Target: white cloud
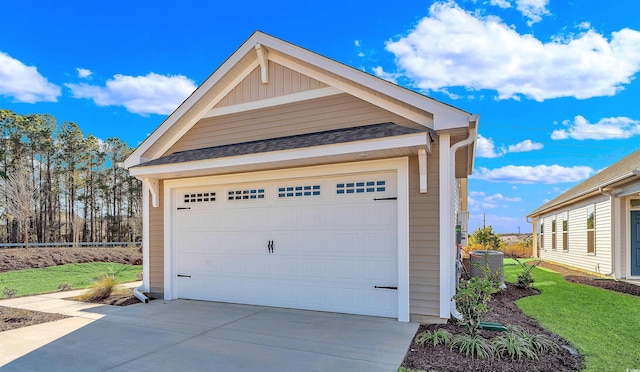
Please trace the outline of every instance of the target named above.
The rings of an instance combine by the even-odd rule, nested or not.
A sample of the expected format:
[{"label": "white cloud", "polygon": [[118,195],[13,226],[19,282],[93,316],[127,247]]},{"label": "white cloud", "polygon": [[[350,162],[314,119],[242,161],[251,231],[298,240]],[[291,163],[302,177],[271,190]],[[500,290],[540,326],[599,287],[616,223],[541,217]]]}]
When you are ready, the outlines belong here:
[{"label": "white cloud", "polygon": [[0,95],[11,97],[17,102],[33,103],[40,102],[56,102],[61,93],[60,87],[48,82],[48,80],[39,73],[36,67],[27,65],[3,52],[0,52]]},{"label": "white cloud", "polygon": [[508,153],[527,152],[541,149],[545,146],[541,143],[533,142],[528,139],[514,145],[509,145],[507,149],[502,145],[497,148],[492,138],[486,138],[479,134],[478,136],[476,148],[476,156],[480,158],[495,158],[500,157]]},{"label": "white cloud", "polygon": [[532,141],[528,139],[514,145],[509,145],[508,150],[508,152],[512,153],[523,152],[528,152],[542,149],[545,146],[541,143],[533,142]]},{"label": "white cloud", "polygon": [[[562,97],[572,97],[583,99],[600,96],[612,96],[622,89],[640,69],[640,32],[627,28],[612,33],[609,39],[592,29],[546,42],[541,41],[531,34],[522,35],[499,18],[494,16],[483,17],[477,13],[466,12],[453,2],[437,2],[430,7],[429,15],[421,20],[408,35],[397,40],[387,42],[386,49],[395,55],[398,72],[410,79],[417,88],[429,91],[450,87],[463,87],[469,90],[489,89],[497,91],[499,99],[518,99],[524,96],[538,101]],[[381,77],[391,74],[379,67],[373,71]]]},{"label": "white cloud", "polygon": [[490,3],[490,5],[495,6],[506,9],[511,7],[511,4],[509,0],[491,0]]},{"label": "white cloud", "polygon": [[500,168],[490,169],[483,167],[479,167],[475,173],[471,176],[472,178],[491,182],[501,182],[525,184],[543,183],[544,184],[552,184],[581,181],[589,177],[595,172],[593,168],[586,166],[581,166],[565,167],[558,165],[519,166],[509,165]]},{"label": "white cloud", "polygon": [[93,72],[91,70],[83,68],[76,68],[77,72],[77,76],[80,78],[87,78],[91,76]]},{"label": "white cloud", "polygon": [[360,47],[360,42],[359,40],[355,40],[354,43],[356,47]]},{"label": "white cloud", "polygon": [[502,147],[496,150],[495,144],[491,138],[487,138],[479,134],[477,139],[476,150],[476,156],[482,158],[495,158],[500,157],[506,154],[506,150]]},{"label": "white cloud", "polygon": [[563,125],[567,126],[567,129],[554,130],[551,135],[552,140],[562,140],[570,138],[577,140],[585,140],[590,139],[597,140],[620,139],[625,139],[640,134],[640,121],[625,117],[613,117],[600,119],[597,123],[589,123],[583,116],[577,115],[572,122],[568,120],[563,121]]},{"label": "white cloud", "polygon": [[168,76],[150,73],[145,76],[127,76],[118,74],[106,82],[104,87],[86,84],[64,84],[73,91],[74,98],[86,98],[91,99],[99,106],[123,106],[130,112],[142,115],[155,114],[170,114],[194,91],[196,87],[193,81],[182,75]]},{"label": "white cloud", "polygon": [[484,200],[487,202],[495,202],[499,201],[512,202],[517,202],[521,201],[521,197],[507,197],[500,193],[498,193],[493,195],[485,197]]},{"label": "white cloud", "polygon": [[521,12],[525,17],[529,18],[529,21],[526,23],[530,26],[542,20],[542,16],[551,14],[546,7],[548,4],[548,0],[516,0],[517,10]]},{"label": "white cloud", "polygon": [[[468,194],[468,201],[469,209],[473,211],[477,211],[481,209],[491,209],[496,208],[500,206],[499,202],[517,202],[521,201],[521,197],[507,197],[499,193],[492,195],[488,196],[483,192],[473,192],[473,191]],[[501,205],[505,207],[507,205]]]}]

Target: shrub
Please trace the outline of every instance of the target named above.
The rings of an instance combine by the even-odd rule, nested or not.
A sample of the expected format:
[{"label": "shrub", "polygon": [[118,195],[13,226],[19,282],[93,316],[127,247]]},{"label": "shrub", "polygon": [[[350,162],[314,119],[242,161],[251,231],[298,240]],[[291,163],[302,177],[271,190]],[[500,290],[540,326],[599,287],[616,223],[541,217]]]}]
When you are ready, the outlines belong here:
[{"label": "shrub", "polygon": [[97,278],[93,285],[85,292],[76,298],[82,301],[95,301],[103,299],[109,297],[113,293],[120,289],[120,286],[116,279],[114,275],[104,275],[98,278]]},{"label": "shrub", "polygon": [[467,281],[460,282],[457,287],[457,293],[453,298],[456,302],[458,310],[463,318],[458,322],[467,328],[470,335],[475,335],[479,327],[482,316],[490,310],[488,304],[491,298],[491,295],[497,291],[496,287],[492,281],[486,278],[481,278],[475,277]]},{"label": "shrub", "polygon": [[418,334],[415,338],[416,345],[423,346],[428,343],[433,345],[434,347],[442,344],[446,346],[450,344],[452,337],[453,337],[451,333],[444,329],[438,329],[433,331],[427,330]]},{"label": "shrub", "polygon": [[3,291],[3,296],[6,298],[12,298],[16,296],[17,294],[17,290],[15,289],[5,287]]},{"label": "shrub", "polygon": [[492,358],[495,352],[493,345],[486,339],[478,335],[461,334],[454,337],[451,343],[451,350],[458,348],[459,352],[467,357],[483,359],[488,359]]},{"label": "shrub", "polygon": [[532,272],[542,261],[538,260],[529,264],[522,262],[515,257],[515,261],[521,266],[522,270],[517,276],[516,286],[523,288],[529,288],[533,284],[535,280],[533,277]]}]

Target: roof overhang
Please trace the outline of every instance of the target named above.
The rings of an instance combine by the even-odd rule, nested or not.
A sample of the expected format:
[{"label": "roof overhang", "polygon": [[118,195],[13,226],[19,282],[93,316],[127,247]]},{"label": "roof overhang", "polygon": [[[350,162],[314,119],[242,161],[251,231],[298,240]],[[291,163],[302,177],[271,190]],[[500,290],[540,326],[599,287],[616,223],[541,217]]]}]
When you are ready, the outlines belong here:
[{"label": "roof overhang", "polygon": [[428,133],[424,132],[411,134],[375,139],[286,150],[202,160],[159,165],[141,166],[136,166],[129,169],[130,174],[140,179],[167,179],[236,173],[242,173],[255,171],[333,163],[341,163],[374,159],[416,155],[419,148],[426,148],[430,140]]}]

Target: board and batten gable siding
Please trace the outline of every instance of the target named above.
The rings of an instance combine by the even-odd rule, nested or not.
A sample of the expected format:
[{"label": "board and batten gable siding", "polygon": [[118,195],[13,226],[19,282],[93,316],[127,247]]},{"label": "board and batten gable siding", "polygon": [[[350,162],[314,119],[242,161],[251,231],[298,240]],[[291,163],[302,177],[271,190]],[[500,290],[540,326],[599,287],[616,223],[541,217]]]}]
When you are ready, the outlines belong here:
[{"label": "board and batten gable siding", "polygon": [[170,148],[165,155],[180,151],[196,149],[304,134],[389,122],[421,129],[421,127],[401,117],[347,94],[341,94],[308,101],[293,103],[259,110],[259,112],[252,111],[228,115],[201,120]]},{"label": "board and batten gable siding", "polygon": [[[611,208],[608,196],[598,196],[572,205],[564,209],[557,210],[543,215],[541,219],[544,225],[544,248],[540,250],[540,258],[546,260],[592,272],[599,272],[605,274],[611,272]],[[595,254],[587,253],[587,206],[594,206],[595,212]],[[562,217],[568,211],[568,250],[564,251],[562,245]],[[555,239],[556,237],[556,251],[552,250],[552,223],[554,216],[557,220]]]},{"label": "board and batten gable siding", "polygon": [[149,204],[149,262],[144,262],[144,265],[149,265],[149,281],[150,291],[154,293],[164,293],[164,219],[163,206],[164,200],[163,181],[159,181],[159,207],[153,207],[150,199]]},{"label": "board and batten gable siding", "polygon": [[439,322],[439,294],[440,290],[439,259],[439,214],[438,151],[437,144],[433,143],[431,153],[427,155],[428,163],[428,193],[421,194],[419,188],[419,178],[418,159],[414,156],[409,158],[409,229],[410,315],[411,321],[426,323]]},{"label": "board and batten gable siding", "polygon": [[269,60],[268,67],[269,84],[263,84],[261,80],[261,71],[259,65],[241,82],[219,102],[213,107],[216,108],[251,102],[259,100],[278,97],[326,87],[327,85],[317,80]]}]

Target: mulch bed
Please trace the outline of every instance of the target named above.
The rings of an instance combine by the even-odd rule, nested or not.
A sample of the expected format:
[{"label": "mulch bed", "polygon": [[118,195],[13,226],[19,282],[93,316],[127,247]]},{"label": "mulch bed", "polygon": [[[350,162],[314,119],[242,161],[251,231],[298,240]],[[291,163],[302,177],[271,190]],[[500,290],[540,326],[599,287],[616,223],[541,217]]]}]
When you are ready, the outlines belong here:
[{"label": "mulch bed", "polygon": [[68,318],[65,315],[34,311],[22,309],[0,306],[0,332],[48,322]]},{"label": "mulch bed", "polygon": [[[127,306],[135,304],[142,303],[138,298],[133,295],[133,289],[126,289],[124,290],[113,293],[108,297],[89,301],[85,300],[80,300],[75,297],[65,298],[68,300],[87,302],[91,303],[108,305],[117,306]],[[150,301],[154,299],[153,297],[148,297]]]},{"label": "mulch bed", "polygon": [[[485,316],[485,321],[520,327],[524,330],[534,334],[544,334],[552,338],[559,346],[559,351],[556,355],[552,354],[539,355],[539,360],[524,359],[520,361],[502,360],[486,360],[472,359],[459,354],[457,350],[452,351],[446,346],[440,345],[436,347],[430,346],[421,347],[412,342],[402,366],[407,368],[431,371],[573,371],[581,369],[581,358],[562,346],[568,344],[558,336],[545,330],[534,320],[524,315],[516,305],[515,300],[540,293],[534,289],[523,289],[507,283],[507,288],[494,295],[490,305],[492,311]],[[425,330],[433,330],[439,328],[443,328],[454,334],[462,333],[462,327],[450,320],[446,325],[420,325],[417,334]],[[486,338],[493,338],[501,333],[496,331],[481,330],[480,334]]]},{"label": "mulch bed", "polygon": [[131,248],[30,248],[26,249],[22,248],[12,248],[0,249],[0,272],[4,272],[32,268],[40,268],[75,263],[102,262],[111,262],[125,264],[142,265],[142,254],[139,248]]}]

